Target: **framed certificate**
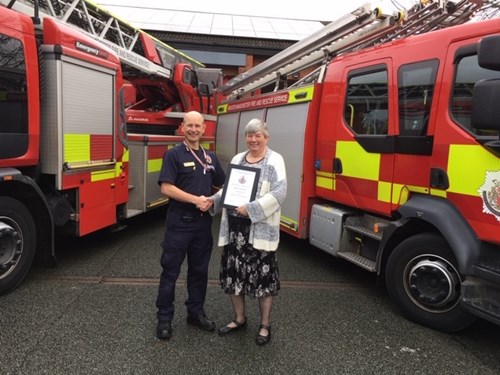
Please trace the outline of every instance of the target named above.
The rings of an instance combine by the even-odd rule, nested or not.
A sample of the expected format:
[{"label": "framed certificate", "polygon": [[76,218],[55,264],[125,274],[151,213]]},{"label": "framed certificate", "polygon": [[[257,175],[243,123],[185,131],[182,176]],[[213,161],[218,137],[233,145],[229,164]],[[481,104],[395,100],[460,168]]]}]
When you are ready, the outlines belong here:
[{"label": "framed certificate", "polygon": [[255,199],[260,172],[260,169],[233,164],[229,164],[222,195],[222,199],[223,207],[228,208],[235,208],[252,201]]}]

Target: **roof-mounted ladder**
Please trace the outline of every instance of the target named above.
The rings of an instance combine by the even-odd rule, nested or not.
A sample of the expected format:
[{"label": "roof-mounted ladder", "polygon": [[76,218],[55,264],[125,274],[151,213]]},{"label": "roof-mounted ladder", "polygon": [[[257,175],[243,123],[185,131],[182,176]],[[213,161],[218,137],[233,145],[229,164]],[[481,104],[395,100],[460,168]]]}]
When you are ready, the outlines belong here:
[{"label": "roof-mounted ladder", "polygon": [[[203,64],[195,60],[139,29],[122,20],[90,1],[86,0],[0,0],[0,4],[4,5],[25,14],[32,16],[38,7],[40,18],[50,16],[81,31],[115,51],[119,57],[122,63],[144,74],[161,76],[170,79],[175,65],[179,62],[189,62],[195,67],[203,67]],[[152,46],[157,51],[158,55],[149,53],[148,48]]]},{"label": "roof-mounted ladder", "polygon": [[302,40],[229,81],[222,91],[229,99],[241,96],[268,85],[274,82],[278,82],[289,75],[329,60],[334,55],[367,47],[415,34],[419,34],[467,22],[475,14],[493,1],[471,0],[461,0],[457,2],[445,1],[422,0],[407,12],[401,12],[391,15],[385,15],[377,8],[372,11],[369,3],[365,4],[354,11],[342,17]]}]

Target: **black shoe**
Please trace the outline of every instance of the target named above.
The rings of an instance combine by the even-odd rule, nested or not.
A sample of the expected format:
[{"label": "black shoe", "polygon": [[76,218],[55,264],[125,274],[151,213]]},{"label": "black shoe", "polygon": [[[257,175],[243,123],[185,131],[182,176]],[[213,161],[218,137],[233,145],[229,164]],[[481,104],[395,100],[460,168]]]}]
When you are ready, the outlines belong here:
[{"label": "black shoe", "polygon": [[[256,343],[257,345],[262,346],[266,344],[270,341],[271,337],[271,327],[263,324],[262,324],[259,326],[259,330],[256,339]],[[261,328],[262,329],[266,329],[268,331],[268,335],[266,336],[262,336],[260,333]]]},{"label": "black shoe", "polygon": [[170,339],[172,335],[172,331],[171,322],[169,321],[159,321],[157,327],[156,336],[157,334],[158,339],[164,340],[169,339]]},{"label": "black shoe", "polygon": [[208,331],[213,331],[215,328],[215,323],[207,318],[205,315],[199,315],[198,317],[188,316],[187,319],[187,323],[198,327],[203,330]]},{"label": "black shoe", "polygon": [[239,322],[235,319],[231,322],[235,324],[235,327],[230,327],[227,325],[225,325],[219,328],[218,333],[220,336],[225,335],[231,332],[233,332],[241,329],[245,327],[247,323],[247,319],[246,316],[244,322]]}]

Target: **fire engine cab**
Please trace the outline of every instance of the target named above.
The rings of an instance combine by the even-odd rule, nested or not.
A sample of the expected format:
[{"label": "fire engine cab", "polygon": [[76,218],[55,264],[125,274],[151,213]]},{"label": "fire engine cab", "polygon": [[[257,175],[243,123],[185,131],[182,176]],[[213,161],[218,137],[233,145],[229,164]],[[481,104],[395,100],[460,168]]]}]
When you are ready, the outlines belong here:
[{"label": "fire engine cab", "polygon": [[[225,93],[230,97],[218,109],[216,142],[218,156],[226,165],[234,154],[245,149],[244,127],[251,118],[260,118],[267,122],[271,136],[269,146],[284,156],[287,170],[288,194],[282,210],[282,231],[306,240],[316,247],[377,274],[384,280],[391,298],[407,318],[426,326],[445,331],[457,331],[467,326],[478,316],[500,324],[500,106],[497,102],[500,95],[500,19],[467,22],[486,5],[481,2],[424,1],[404,14],[385,15],[378,9],[372,11],[367,4],[228,83]],[[286,86],[288,77],[307,68],[311,73],[292,85]]]}]

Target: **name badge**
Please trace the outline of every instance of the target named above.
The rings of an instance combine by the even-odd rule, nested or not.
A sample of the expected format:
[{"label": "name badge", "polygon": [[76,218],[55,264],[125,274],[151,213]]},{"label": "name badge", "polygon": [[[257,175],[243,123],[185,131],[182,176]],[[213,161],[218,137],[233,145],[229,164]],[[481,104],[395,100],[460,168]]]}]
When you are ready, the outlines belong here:
[{"label": "name badge", "polygon": [[195,163],[191,161],[192,162],[185,162],[183,163],[184,167],[194,167],[195,165]]}]

